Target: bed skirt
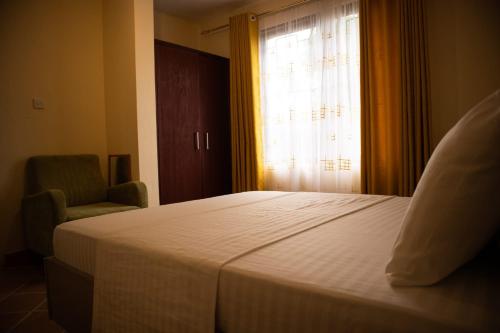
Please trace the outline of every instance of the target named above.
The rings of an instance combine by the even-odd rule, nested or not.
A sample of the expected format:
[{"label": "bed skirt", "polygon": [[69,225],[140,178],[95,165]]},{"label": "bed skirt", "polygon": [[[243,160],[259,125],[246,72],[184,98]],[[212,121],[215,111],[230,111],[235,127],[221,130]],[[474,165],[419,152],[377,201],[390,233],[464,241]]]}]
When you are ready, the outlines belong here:
[{"label": "bed skirt", "polygon": [[53,257],[44,258],[44,264],[47,287],[47,298],[49,313],[49,317],[66,330],[71,333],[90,333],[92,329],[93,294],[94,281],[92,276],[72,267]]}]

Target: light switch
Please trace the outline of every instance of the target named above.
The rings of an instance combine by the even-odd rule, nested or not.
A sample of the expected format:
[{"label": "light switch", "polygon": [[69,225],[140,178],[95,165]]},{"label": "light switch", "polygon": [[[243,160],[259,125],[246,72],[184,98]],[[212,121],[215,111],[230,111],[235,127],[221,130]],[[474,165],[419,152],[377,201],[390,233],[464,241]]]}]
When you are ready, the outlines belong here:
[{"label": "light switch", "polygon": [[32,100],[33,108],[39,110],[43,110],[45,108],[43,100],[39,98],[33,98]]}]

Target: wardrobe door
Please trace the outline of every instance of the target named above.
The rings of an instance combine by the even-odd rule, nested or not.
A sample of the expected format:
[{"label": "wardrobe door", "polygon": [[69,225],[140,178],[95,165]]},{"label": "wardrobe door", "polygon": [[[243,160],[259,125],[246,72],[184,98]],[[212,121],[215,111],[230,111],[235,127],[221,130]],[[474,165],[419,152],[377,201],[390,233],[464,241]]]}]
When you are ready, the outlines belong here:
[{"label": "wardrobe door", "polygon": [[160,203],[163,204],[191,200],[201,198],[203,193],[202,170],[202,153],[203,135],[200,131],[199,92],[199,77],[198,54],[190,50],[156,41],[155,46],[157,113],[158,153],[160,194]]},{"label": "wardrobe door", "polygon": [[203,166],[204,196],[208,197],[231,193],[231,158],[230,135],[229,92],[229,60],[221,57],[205,54],[199,54],[200,96],[200,110],[203,133]]}]

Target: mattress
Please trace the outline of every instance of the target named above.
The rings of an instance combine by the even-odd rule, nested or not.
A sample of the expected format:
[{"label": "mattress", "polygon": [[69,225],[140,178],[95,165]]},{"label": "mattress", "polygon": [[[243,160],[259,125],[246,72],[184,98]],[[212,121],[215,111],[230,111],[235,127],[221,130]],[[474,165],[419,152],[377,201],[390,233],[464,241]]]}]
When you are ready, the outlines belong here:
[{"label": "mattress", "polygon": [[[393,288],[385,280],[384,269],[409,201],[405,198],[328,194],[302,194],[274,192],[249,192],[239,194],[118,214],[68,223],[57,228],[55,235],[55,254],[57,258],[81,270],[95,275],[97,247],[108,239],[112,256],[101,255],[101,266],[108,266],[111,261],[115,268],[103,274],[98,299],[108,294],[118,303],[107,307],[106,317],[121,317],[108,308],[127,313],[131,308],[123,308],[123,304],[139,303],[135,310],[146,309],[145,328],[167,331],[164,321],[169,304],[161,302],[169,298],[168,279],[173,272],[166,263],[173,258],[178,267],[195,271],[193,275],[211,276],[212,271],[206,267],[217,267],[215,295],[209,287],[205,300],[214,299],[213,310],[203,310],[206,314],[198,316],[191,307],[173,311],[178,319],[183,317],[191,326],[170,326],[170,331],[211,332],[215,326],[222,332],[322,332],[341,331],[360,332],[500,331],[500,323],[496,315],[500,305],[499,270],[487,260],[475,260],[436,286],[421,288]],[[258,224],[243,231],[251,236],[252,250],[242,252],[241,241],[236,235],[226,238],[239,254],[226,256],[226,250],[217,254],[218,242],[205,242],[200,238],[197,242],[207,247],[206,253],[197,255],[204,260],[193,261],[182,240],[166,249],[162,240],[176,242],[171,235],[171,226],[185,222],[187,229],[199,224],[202,236],[206,222],[214,223],[207,231],[235,219],[262,221],[271,220],[271,233]],[[134,295],[115,297],[120,290],[134,290]],[[140,332],[140,322],[128,327]],[[197,317],[208,317],[206,322],[196,322]],[[146,277],[148,281],[147,289],[140,288]],[[214,233],[214,237],[224,243],[224,237]],[[174,232],[190,234],[182,228]],[[275,236],[262,240],[269,233]]]}]

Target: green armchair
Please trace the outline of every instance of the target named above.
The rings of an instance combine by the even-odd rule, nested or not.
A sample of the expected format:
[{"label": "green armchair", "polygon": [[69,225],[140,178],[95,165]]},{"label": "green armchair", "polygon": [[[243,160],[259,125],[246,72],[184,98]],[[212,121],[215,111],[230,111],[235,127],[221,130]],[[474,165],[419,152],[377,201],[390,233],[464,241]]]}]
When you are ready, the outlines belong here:
[{"label": "green armchair", "polygon": [[28,248],[42,255],[47,256],[53,254],[52,239],[54,230],[57,225],[69,221],[95,216],[147,207],[147,188],[142,182],[135,181],[121,184],[107,188],[100,171],[98,156],[94,155],[68,155],[66,156],[35,156],[28,160],[26,169],[27,175],[26,194],[22,202],[22,215]]}]

